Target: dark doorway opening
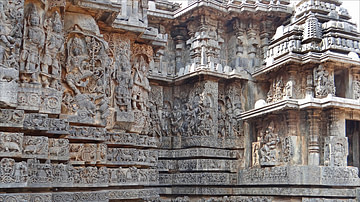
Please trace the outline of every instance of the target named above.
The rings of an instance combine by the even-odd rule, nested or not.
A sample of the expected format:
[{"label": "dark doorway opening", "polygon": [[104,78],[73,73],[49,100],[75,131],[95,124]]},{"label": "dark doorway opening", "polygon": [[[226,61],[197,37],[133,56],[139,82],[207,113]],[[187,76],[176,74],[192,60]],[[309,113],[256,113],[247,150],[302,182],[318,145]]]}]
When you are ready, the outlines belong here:
[{"label": "dark doorway opening", "polygon": [[346,120],[346,135],[348,139],[349,153],[348,157],[347,158],[347,165],[350,166],[354,166],[360,168],[360,121],[348,120]]}]

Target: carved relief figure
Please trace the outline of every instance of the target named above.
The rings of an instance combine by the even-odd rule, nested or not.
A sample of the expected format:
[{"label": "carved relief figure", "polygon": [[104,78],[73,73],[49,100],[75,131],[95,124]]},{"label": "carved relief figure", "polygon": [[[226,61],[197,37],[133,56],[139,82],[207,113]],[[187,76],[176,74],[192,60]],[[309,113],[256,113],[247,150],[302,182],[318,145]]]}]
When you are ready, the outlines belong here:
[{"label": "carved relief figure", "polygon": [[[40,63],[40,54],[43,49],[44,44],[45,40],[45,33],[43,28],[41,25],[41,19],[38,11],[35,5],[30,3],[28,6],[28,11],[26,17],[27,20],[24,26],[24,40],[23,49],[21,53],[20,62],[20,72],[23,74],[21,79],[26,82],[39,83]],[[27,78],[29,74],[30,78]]]},{"label": "carved relief figure", "polygon": [[19,69],[19,65],[20,47],[22,42],[23,20],[23,10],[24,2],[20,0],[18,1],[13,1],[5,0],[0,3],[0,66],[4,66],[8,68],[12,68]]},{"label": "carved relief figure", "polygon": [[148,93],[150,92],[150,87],[149,82],[147,78],[147,69],[144,56],[139,56],[138,60],[136,61],[132,71],[133,78],[132,99],[132,108],[135,110],[139,110],[141,111],[146,110]]},{"label": "carved relief figure", "polygon": [[219,101],[218,106],[218,137],[221,138],[225,137],[225,120],[226,116],[224,112],[225,111],[224,107],[225,109],[223,102],[221,101]]},{"label": "carved relief figure", "polygon": [[353,98],[355,99],[359,99],[360,97],[360,80],[359,75],[354,75],[353,84]]},{"label": "carved relief figure", "polygon": [[61,73],[60,57],[60,53],[64,50],[64,45],[63,27],[60,15],[56,10],[51,17],[45,21],[46,35],[45,48],[41,66],[41,71],[43,75],[42,79],[46,87],[48,84],[48,77],[59,78]]},{"label": "carved relief figure", "polygon": [[260,153],[260,165],[264,166],[275,165],[278,161],[278,151],[277,147],[280,142],[280,140],[277,133],[274,132],[274,125],[272,121],[269,126],[265,129],[265,131],[260,134],[260,139],[261,147],[259,151]]},{"label": "carved relief figure", "polygon": [[22,152],[22,147],[23,135],[18,133],[0,133],[0,152],[18,154]]},{"label": "carved relief figure", "polygon": [[82,33],[78,31],[73,31],[70,35],[69,39],[67,42],[67,54],[66,73],[64,79],[69,87],[64,93],[63,112],[69,115],[70,121],[90,123],[99,123],[105,125],[107,122],[107,117],[110,115],[109,110],[109,96],[111,96],[111,92],[109,92],[108,87],[110,84],[109,78],[112,70],[112,60],[109,56],[107,50],[107,43],[99,37]]},{"label": "carved relief figure", "polygon": [[322,66],[324,65],[319,65],[318,67],[314,69],[314,75],[315,93],[316,97],[322,97],[326,96],[330,94],[334,95],[335,93],[335,88],[333,75],[327,70]]}]

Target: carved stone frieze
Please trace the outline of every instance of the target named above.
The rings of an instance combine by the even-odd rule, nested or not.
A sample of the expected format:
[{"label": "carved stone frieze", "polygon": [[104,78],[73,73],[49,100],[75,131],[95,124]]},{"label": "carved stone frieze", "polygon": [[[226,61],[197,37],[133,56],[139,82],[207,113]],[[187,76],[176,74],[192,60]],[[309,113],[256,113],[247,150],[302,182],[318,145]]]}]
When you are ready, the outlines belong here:
[{"label": "carved stone frieze", "polygon": [[61,139],[49,138],[49,159],[52,160],[69,160],[69,140],[67,139]]},{"label": "carved stone frieze", "polygon": [[23,127],[24,117],[25,115],[23,110],[2,109],[0,109],[0,110],[0,126],[3,127]]},{"label": "carved stone frieze", "polygon": [[165,185],[198,185],[202,184],[213,185],[229,185],[237,182],[237,178],[236,180],[237,175],[235,174],[223,173],[188,173],[170,174],[166,174],[160,173],[159,176],[159,183]]},{"label": "carved stone frieze", "polygon": [[23,134],[21,133],[14,133],[0,132],[0,142],[1,140],[0,147],[0,156],[5,157],[21,157],[23,145]]},{"label": "carved stone frieze", "polygon": [[85,187],[90,187],[107,186],[109,178],[108,171],[107,167],[94,167],[89,166],[85,167],[74,167],[72,174],[72,176],[74,180],[73,184],[74,186]]},{"label": "carved stone frieze", "polygon": [[157,140],[155,137],[151,137],[134,133],[107,133],[106,136],[106,142],[107,144],[116,145],[130,145],[134,146],[151,147],[157,147]]},{"label": "carved stone frieze", "polygon": [[2,158],[0,162],[0,168],[1,172],[0,173],[0,187],[6,188],[15,187],[21,187],[25,186],[28,180],[28,167],[27,167],[25,162],[17,162],[16,163],[14,159],[6,158]]},{"label": "carved stone frieze", "polygon": [[158,171],[155,169],[139,169],[135,167],[123,168],[109,169],[109,185],[114,186],[136,185],[154,185],[158,184]]},{"label": "carved stone frieze", "polygon": [[107,159],[106,163],[108,164],[117,165],[141,165],[152,166],[156,166],[158,158],[158,151],[154,150],[132,149],[134,148],[108,148],[107,151]]},{"label": "carved stone frieze", "polygon": [[149,188],[150,189],[134,189],[116,190],[109,190],[109,194],[108,192],[109,198],[111,200],[125,200],[138,199],[157,198],[159,197],[159,193],[158,193],[157,189],[153,189]]},{"label": "carved stone frieze", "polygon": [[49,145],[48,137],[40,136],[24,136],[23,142],[23,146],[22,157],[27,158],[31,158],[48,159]]},{"label": "carved stone frieze", "polygon": [[50,121],[47,114],[40,114],[34,113],[28,114],[29,113],[25,114],[24,125],[24,129],[35,130],[49,130],[49,123]]},{"label": "carved stone frieze", "polygon": [[51,200],[55,202],[73,202],[77,201],[82,202],[105,202],[109,201],[108,192],[106,191],[92,191],[90,192],[60,192],[52,193],[52,198]]},{"label": "carved stone frieze", "polygon": [[27,83],[21,83],[19,87],[17,97],[17,105],[18,105],[17,109],[32,110],[39,110],[40,105],[41,101],[42,92],[41,91],[41,85],[37,84]]},{"label": "carved stone frieze", "polygon": [[0,200],[3,201],[38,201],[42,202],[47,201],[51,201],[52,194],[50,193],[12,193],[13,194],[7,193],[9,194],[0,194]]},{"label": "carved stone frieze", "polygon": [[161,0],[0,0],[0,201],[60,201],[100,202],[107,201],[200,202],[221,201],[261,202],[270,201],[360,201],[359,159],[360,123],[360,34],[339,0],[303,0],[292,6],[291,0],[190,0],[184,7],[172,1]]},{"label": "carved stone frieze", "polygon": [[105,128],[96,127],[92,127],[80,126],[82,127],[76,126],[70,126],[68,131],[69,135],[65,136],[69,139],[89,140],[104,141],[105,139]]},{"label": "carved stone frieze", "polygon": [[107,148],[106,144],[86,144],[70,143],[69,147],[70,163],[73,164],[86,164],[105,163],[106,161],[107,152]]},{"label": "carved stone frieze", "polygon": [[69,124],[66,120],[54,118],[49,118],[49,124],[48,122],[49,128],[47,132],[47,133],[54,134],[68,134],[69,132]]},{"label": "carved stone frieze", "polygon": [[[48,89],[43,89],[43,92],[41,98],[39,112],[42,113],[54,114],[58,114],[61,112],[62,94],[62,89],[58,89],[46,88]],[[61,88],[61,84],[60,83],[52,84],[53,85],[60,85],[60,87],[56,86],[52,86],[55,88]],[[53,82],[60,82],[57,80]]]},{"label": "carved stone frieze", "polygon": [[229,160],[209,159],[193,159],[189,160],[159,160],[158,163],[158,169],[161,171],[169,171],[173,170],[186,171],[219,171],[236,172],[237,170],[238,165],[237,167],[238,162],[233,160]]},{"label": "carved stone frieze", "polygon": [[214,157],[228,159],[234,159],[238,158],[240,154],[239,153],[241,152],[234,150],[217,149],[207,148],[187,148],[189,149],[173,150],[160,150],[159,153],[159,158],[184,158],[205,157]]}]

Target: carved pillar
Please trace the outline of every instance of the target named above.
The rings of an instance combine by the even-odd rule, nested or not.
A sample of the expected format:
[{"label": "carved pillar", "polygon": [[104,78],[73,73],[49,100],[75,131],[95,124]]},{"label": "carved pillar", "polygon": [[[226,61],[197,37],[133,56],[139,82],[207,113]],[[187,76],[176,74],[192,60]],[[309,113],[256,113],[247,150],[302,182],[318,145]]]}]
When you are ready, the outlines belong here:
[{"label": "carved pillar", "polygon": [[327,113],[329,113],[328,116],[329,117],[328,122],[328,136],[338,136],[345,137],[345,117],[344,112],[338,109],[332,109]]},{"label": "carved pillar", "polygon": [[249,59],[249,67],[254,68],[258,66],[259,66],[259,52],[260,54],[259,47],[259,43],[257,39],[257,33],[259,32],[259,28],[256,22],[251,22],[249,26],[249,30],[247,31],[248,39],[248,46],[247,50]]},{"label": "carved pillar", "polygon": [[309,110],[308,113],[309,132],[308,141],[308,165],[312,165],[317,166],[320,164],[320,145],[319,141],[320,127],[321,122],[320,121],[320,111],[316,110]]},{"label": "carved pillar", "polygon": [[298,128],[298,113],[297,115],[296,111],[288,111],[287,114],[286,118],[287,118],[288,131],[288,135],[291,136],[296,136],[298,135],[297,130],[298,132],[297,126]]},{"label": "carved pillar", "polygon": [[180,68],[184,68],[183,57],[184,52],[185,48],[185,42],[184,38],[185,32],[185,28],[181,27],[177,27],[175,31],[174,32],[174,36],[173,36],[175,44],[175,65],[176,69],[175,72],[179,72]]},{"label": "carved pillar", "polygon": [[235,67],[247,67],[247,60],[248,59],[244,58],[244,46],[243,41],[245,41],[245,26],[240,20],[236,20],[233,25],[233,29],[235,30],[237,40],[236,49],[235,63]]},{"label": "carved pillar", "polygon": [[306,88],[305,97],[308,98],[313,98],[314,96],[313,81],[313,74],[310,72],[309,71],[306,75]]},{"label": "carved pillar", "polygon": [[267,58],[267,54],[266,54],[268,50],[269,43],[270,37],[270,31],[272,24],[272,22],[270,21],[262,21],[261,24],[261,31],[260,35],[261,45],[261,54],[263,61],[263,65],[267,64],[266,63],[265,59]]}]

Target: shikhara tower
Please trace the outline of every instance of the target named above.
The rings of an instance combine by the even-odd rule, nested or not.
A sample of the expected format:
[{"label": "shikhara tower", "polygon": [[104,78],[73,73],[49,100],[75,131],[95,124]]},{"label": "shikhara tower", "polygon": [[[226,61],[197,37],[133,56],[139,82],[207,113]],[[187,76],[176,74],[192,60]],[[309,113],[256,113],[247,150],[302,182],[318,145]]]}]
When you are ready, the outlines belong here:
[{"label": "shikhara tower", "polygon": [[288,0],[191,0],[184,9],[179,4],[161,0],[2,0],[0,7],[0,201],[213,201],[349,201],[360,201],[360,182],[358,172],[360,165],[360,35],[339,0],[303,0],[293,8]]}]

